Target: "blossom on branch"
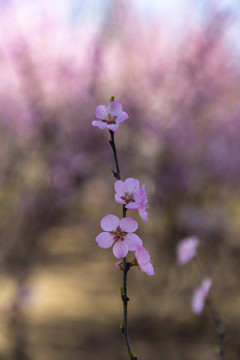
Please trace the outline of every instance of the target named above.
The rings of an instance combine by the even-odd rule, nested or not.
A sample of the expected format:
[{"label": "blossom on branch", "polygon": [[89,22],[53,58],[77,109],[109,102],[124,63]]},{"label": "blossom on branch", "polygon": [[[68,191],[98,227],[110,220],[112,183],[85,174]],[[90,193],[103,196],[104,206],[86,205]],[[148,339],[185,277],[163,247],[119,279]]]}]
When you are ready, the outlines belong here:
[{"label": "blossom on branch", "polygon": [[111,101],[108,107],[104,106],[105,105],[100,105],[96,108],[95,113],[96,117],[101,120],[96,120],[92,121],[92,125],[98,127],[101,129],[109,128],[108,129],[114,132],[118,129],[119,125],[119,124],[123,122],[129,118],[128,114],[126,112],[122,111],[122,106],[120,102],[115,101]]},{"label": "blossom on branch", "polygon": [[148,220],[146,209],[147,203],[147,196],[144,184],[140,189],[139,185],[139,181],[137,179],[131,178],[127,178],[124,183],[122,180],[117,180],[114,185],[116,193],[115,195],[115,199],[117,203],[125,205],[126,209],[138,210],[139,214],[144,221]]},{"label": "blossom on branch", "polygon": [[135,261],[136,263],[139,267],[141,271],[146,273],[147,275],[151,276],[155,275],[154,270],[152,263],[150,261],[150,256],[147,250],[142,246],[139,246],[135,253]]},{"label": "blossom on branch", "polygon": [[196,315],[199,315],[201,313],[202,313],[207,296],[212,285],[212,279],[208,277],[204,278],[201,285],[194,293],[191,304],[192,310]]},{"label": "blossom on branch", "polygon": [[138,229],[138,222],[130,217],[127,217],[120,219],[117,216],[109,214],[102,218],[101,222],[101,226],[104,231],[96,237],[96,241],[101,248],[110,248],[113,244],[113,253],[115,257],[119,258],[123,258],[127,255],[128,251],[137,251],[138,247],[142,245],[142,241],[134,232]]},{"label": "blossom on branch", "polygon": [[196,253],[196,249],[199,244],[199,240],[196,236],[192,236],[182,240],[178,245],[177,248],[177,261],[180,266],[184,265],[188,262],[195,257]]}]

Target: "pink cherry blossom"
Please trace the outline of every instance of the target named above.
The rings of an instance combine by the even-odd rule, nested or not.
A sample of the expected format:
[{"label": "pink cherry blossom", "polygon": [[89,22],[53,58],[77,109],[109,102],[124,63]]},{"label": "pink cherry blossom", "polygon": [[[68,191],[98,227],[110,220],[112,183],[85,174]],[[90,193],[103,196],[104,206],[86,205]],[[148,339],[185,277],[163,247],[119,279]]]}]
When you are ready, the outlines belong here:
[{"label": "pink cherry blossom", "polygon": [[96,238],[96,241],[101,248],[110,248],[113,244],[113,252],[114,256],[118,258],[122,258],[126,256],[129,251],[135,251],[138,247],[142,245],[142,240],[133,232],[137,230],[138,226],[138,222],[130,217],[127,217],[120,219],[117,216],[109,214],[102,218],[101,222],[101,226],[104,231],[99,234]]},{"label": "pink cherry blossom", "polygon": [[135,257],[138,267],[139,265],[140,270],[146,273],[147,275],[151,276],[155,275],[154,270],[152,263],[150,261],[150,256],[147,250],[142,246],[139,246],[135,253]]},{"label": "pink cherry blossom", "polygon": [[205,278],[204,278],[200,287],[195,291],[193,296],[191,305],[192,309],[193,312],[197,315],[201,314],[203,310],[205,302],[206,299],[209,291],[212,285],[212,279],[208,277],[207,277]]},{"label": "pink cherry blossom", "polygon": [[139,182],[137,179],[131,178],[127,178],[124,183],[122,180],[117,180],[114,185],[116,193],[115,196],[116,203],[125,204],[127,209],[138,209],[144,197],[144,194],[140,191],[139,186]]},{"label": "pink cherry blossom", "polygon": [[192,236],[182,240],[178,245],[177,248],[177,261],[180,266],[184,265],[185,264],[195,257],[196,253],[196,249],[199,244],[199,240],[196,236]]},{"label": "pink cherry blossom", "polygon": [[111,101],[108,107],[104,106],[105,105],[100,105],[96,108],[95,113],[96,117],[101,120],[94,120],[91,125],[98,127],[101,129],[109,128],[108,129],[113,131],[114,132],[118,129],[119,125],[119,124],[123,122],[129,118],[128,114],[126,112],[122,111],[122,107],[121,103],[116,101]]},{"label": "pink cherry blossom", "polygon": [[143,184],[141,188],[139,188],[139,182],[137,179],[131,178],[127,178],[124,183],[122,180],[117,180],[114,185],[116,193],[115,195],[115,199],[117,203],[124,204],[127,209],[135,209],[137,210],[144,221],[148,220],[147,215],[146,209],[147,201],[145,187]]}]

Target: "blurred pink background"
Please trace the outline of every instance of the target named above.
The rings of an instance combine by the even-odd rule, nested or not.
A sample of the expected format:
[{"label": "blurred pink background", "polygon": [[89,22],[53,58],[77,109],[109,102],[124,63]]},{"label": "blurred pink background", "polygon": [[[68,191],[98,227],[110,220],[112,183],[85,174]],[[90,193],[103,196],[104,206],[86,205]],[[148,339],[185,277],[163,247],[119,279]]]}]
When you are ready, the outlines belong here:
[{"label": "blurred pink background", "polygon": [[150,205],[148,223],[139,222],[139,233],[151,255],[156,274],[152,279],[132,268],[129,275],[130,317],[129,322],[132,345],[140,359],[163,358],[168,360],[217,359],[216,349],[217,339],[212,321],[207,311],[199,318],[191,313],[190,302],[193,291],[200,283],[193,263],[179,269],[176,263],[176,244],[184,237],[196,234],[200,239],[200,257],[207,274],[213,278],[213,297],[226,328],[226,350],[228,359],[239,360],[239,316],[240,294],[239,286],[240,146],[240,81],[238,36],[239,32],[239,12],[235,2],[198,2],[182,1],[157,10],[156,3],[118,1],[102,2],[54,2],[4,1],[0,8],[0,187],[0,252],[1,280],[0,303],[1,318],[0,333],[0,359],[23,360],[127,359],[127,353],[118,328],[122,320],[122,306],[119,292],[122,274],[114,267],[115,259],[110,251],[99,249],[94,239],[100,231],[100,219],[109,212],[121,217],[121,207],[114,202],[114,179],[110,170],[114,166],[108,132],[91,126],[96,105],[107,105],[111,96],[121,102],[130,119],[122,124],[116,134],[116,141],[123,180],[133,176],[146,185]]}]

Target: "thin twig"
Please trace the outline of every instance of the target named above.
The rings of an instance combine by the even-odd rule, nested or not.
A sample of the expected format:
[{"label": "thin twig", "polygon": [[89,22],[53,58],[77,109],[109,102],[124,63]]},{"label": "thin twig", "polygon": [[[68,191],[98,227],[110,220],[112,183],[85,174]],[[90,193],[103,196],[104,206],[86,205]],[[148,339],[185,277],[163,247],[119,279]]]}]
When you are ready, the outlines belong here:
[{"label": "thin twig", "polygon": [[[225,332],[225,328],[222,321],[219,313],[216,309],[212,298],[209,294],[207,299],[206,304],[210,313],[214,323],[216,332],[218,337],[218,354],[220,359],[222,360],[226,360],[225,352],[224,347]],[[196,259],[195,265],[196,263],[197,267],[200,277],[205,277],[204,270],[202,264],[197,256],[196,256],[195,261]]]},{"label": "thin twig", "polygon": [[215,307],[211,298],[209,298],[207,302],[207,304],[211,313],[215,326],[216,332],[218,336],[218,354],[220,359],[222,360],[226,360],[225,352],[224,347],[225,329],[222,321],[218,312]]},{"label": "thin twig", "polygon": [[116,171],[113,171],[114,176],[119,180],[121,179],[120,170],[118,162],[117,152],[116,150],[114,138],[114,132],[110,130],[109,133],[110,131],[111,140],[109,142],[112,148],[114,156],[114,158],[116,166]]},{"label": "thin twig", "polygon": [[[138,360],[138,359],[132,350],[128,334],[128,303],[129,299],[127,295],[127,274],[130,268],[130,263],[128,263],[126,257],[124,257],[123,260],[123,286],[121,290],[121,296],[123,304],[123,320],[122,333],[125,339],[126,344],[130,360]],[[114,133],[113,131],[109,130],[111,138],[109,142],[112,148],[115,162],[116,170],[115,172],[113,169],[113,174],[116,179],[121,180],[120,168],[119,166],[116,148],[115,146]],[[123,214],[123,218],[126,217],[126,213],[127,209],[126,209],[125,205],[122,206]]]}]

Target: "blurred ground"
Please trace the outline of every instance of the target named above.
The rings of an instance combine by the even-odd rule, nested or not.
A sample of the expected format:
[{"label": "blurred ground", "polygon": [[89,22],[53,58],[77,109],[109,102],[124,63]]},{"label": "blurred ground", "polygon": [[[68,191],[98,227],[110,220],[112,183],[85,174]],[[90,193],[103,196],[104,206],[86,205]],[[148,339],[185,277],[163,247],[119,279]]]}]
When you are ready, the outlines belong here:
[{"label": "blurred ground", "polygon": [[[99,231],[97,201],[100,205],[104,198],[98,196],[92,217],[89,210],[81,214],[79,223],[75,223],[74,217],[67,220],[65,225],[51,229],[47,236],[41,240],[47,254],[43,263],[35,266],[28,281],[29,293],[23,302],[22,326],[18,331],[24,331],[24,337],[26,354],[21,358],[37,359],[108,359],[126,359],[127,355],[124,342],[120,333],[120,324],[122,320],[122,305],[119,291],[123,275],[114,266],[115,260],[110,250],[99,249],[94,240]],[[192,315],[190,308],[190,300],[194,289],[199,283],[199,274],[193,261],[180,270],[176,264],[173,252],[165,241],[163,236],[158,236],[156,223],[151,220],[152,208],[149,223],[140,223],[140,234],[152,255],[152,260],[155,266],[156,275],[151,278],[134,268],[129,271],[129,330],[133,347],[140,359],[148,359],[154,357],[172,360],[209,359],[217,359],[217,338],[210,314],[205,310],[202,316]],[[207,273],[213,277],[214,283],[212,294],[216,307],[220,312],[226,329],[226,346],[227,358],[234,360],[239,358],[239,321],[238,312],[240,299],[239,286],[239,253],[231,253],[231,247],[213,247],[203,243],[201,247],[200,256],[203,260]],[[9,308],[14,292],[14,285],[11,279],[2,279],[1,306],[2,310],[1,333],[1,355],[3,359],[17,358],[11,355],[13,338],[9,324]],[[82,198],[81,205],[83,210],[86,204]],[[91,194],[85,193],[85,200]]]}]

